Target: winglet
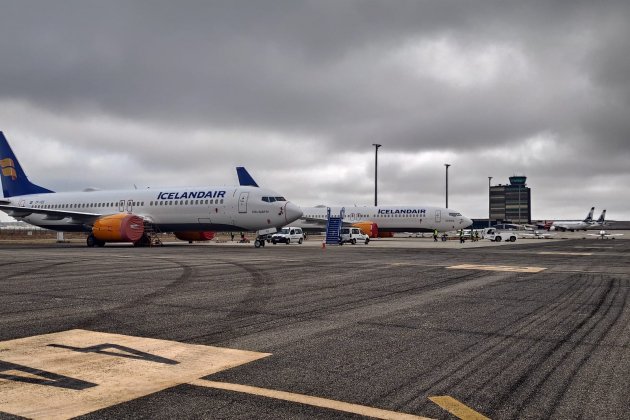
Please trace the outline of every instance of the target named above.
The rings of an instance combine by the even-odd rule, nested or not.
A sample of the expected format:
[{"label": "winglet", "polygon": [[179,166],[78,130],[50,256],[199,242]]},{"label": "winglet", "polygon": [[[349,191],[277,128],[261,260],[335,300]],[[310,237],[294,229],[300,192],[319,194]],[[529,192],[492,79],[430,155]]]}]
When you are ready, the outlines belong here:
[{"label": "winglet", "polygon": [[2,132],[0,130],[0,175],[4,197],[9,197],[32,194],[45,193],[51,193],[52,191],[32,183],[28,179]]},{"label": "winglet", "polygon": [[237,167],[236,169],[239,180],[239,184],[242,186],[246,186],[259,187],[259,186],[244,167]]}]

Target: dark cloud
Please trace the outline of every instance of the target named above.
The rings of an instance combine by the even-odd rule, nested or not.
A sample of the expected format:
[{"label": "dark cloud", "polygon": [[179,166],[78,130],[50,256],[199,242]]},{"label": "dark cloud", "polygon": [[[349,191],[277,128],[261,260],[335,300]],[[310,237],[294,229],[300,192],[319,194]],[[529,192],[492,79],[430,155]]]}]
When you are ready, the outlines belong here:
[{"label": "dark cloud", "polygon": [[[308,203],[372,202],[372,142],[382,143],[383,200],[443,202],[443,158],[453,162],[453,201],[473,216],[484,216],[487,175],[505,179],[516,172],[529,174],[531,186],[536,185],[534,215],[561,217],[591,204],[595,198],[576,199],[576,191],[606,201],[597,188],[608,178],[618,184],[609,206],[630,219],[630,207],[619,197],[628,196],[630,113],[629,3],[625,1],[472,1],[406,1],[231,1],[227,2],[107,1],[26,1],[5,3],[0,17],[0,116],[8,139],[37,145],[51,153],[41,157],[26,156],[37,172],[44,166],[46,179],[62,189],[97,184],[124,186],[131,184],[233,182],[232,167],[246,163],[260,178],[279,189],[291,178],[288,194]],[[67,181],[80,162],[88,174]]]}]

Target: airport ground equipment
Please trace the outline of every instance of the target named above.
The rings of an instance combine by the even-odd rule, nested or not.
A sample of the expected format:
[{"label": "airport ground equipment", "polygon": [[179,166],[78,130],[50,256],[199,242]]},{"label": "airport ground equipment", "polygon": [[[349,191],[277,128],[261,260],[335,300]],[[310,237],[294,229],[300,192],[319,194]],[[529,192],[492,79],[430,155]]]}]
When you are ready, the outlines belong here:
[{"label": "airport ground equipment", "polygon": [[331,209],[327,207],[327,215],[326,234],[325,243],[328,245],[341,245],[340,231],[345,213],[345,208],[341,208],[338,216],[331,215]]},{"label": "airport ground equipment", "polygon": [[493,227],[484,229],[484,238],[492,241],[499,242],[504,241],[515,242],[517,239],[516,235],[512,232],[508,231],[500,231]]}]

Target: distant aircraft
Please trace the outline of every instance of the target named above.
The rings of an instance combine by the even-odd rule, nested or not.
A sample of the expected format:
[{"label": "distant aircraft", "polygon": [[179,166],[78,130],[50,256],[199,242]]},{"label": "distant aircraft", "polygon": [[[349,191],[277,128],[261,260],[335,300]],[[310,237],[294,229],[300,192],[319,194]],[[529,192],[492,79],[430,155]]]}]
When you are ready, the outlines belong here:
[{"label": "distant aircraft", "polygon": [[[181,240],[208,240],[210,231],[255,231],[281,227],[291,223],[303,215],[300,208],[272,190],[251,186],[229,187],[221,186],[171,187],[151,189],[111,190],[57,193],[30,182],[21,167],[2,132],[0,132],[0,161],[2,186],[4,198],[0,198],[0,210],[19,220],[48,229],[68,232],[79,231],[88,233],[87,246],[103,246],[108,242],[131,242],[138,246],[151,245],[151,232],[172,232]],[[251,178],[244,168],[238,168],[238,175]],[[255,247],[264,246],[264,241],[255,240]]]},{"label": "distant aircraft", "polygon": [[542,231],[538,230],[534,230],[530,232],[532,233],[524,233],[519,235],[524,238],[535,239],[549,239],[556,235]]},{"label": "distant aircraft", "polygon": [[620,233],[617,234],[613,234],[609,233],[608,232],[604,230],[599,230],[601,231],[597,234],[587,234],[590,236],[594,236],[600,239],[615,239],[615,237],[624,235]]},{"label": "distant aircraft", "polygon": [[586,230],[592,225],[593,219],[592,219],[595,207],[592,207],[589,212],[587,216],[584,220],[580,221],[556,221],[552,222],[549,226],[549,230],[569,231],[573,232],[577,230]]}]

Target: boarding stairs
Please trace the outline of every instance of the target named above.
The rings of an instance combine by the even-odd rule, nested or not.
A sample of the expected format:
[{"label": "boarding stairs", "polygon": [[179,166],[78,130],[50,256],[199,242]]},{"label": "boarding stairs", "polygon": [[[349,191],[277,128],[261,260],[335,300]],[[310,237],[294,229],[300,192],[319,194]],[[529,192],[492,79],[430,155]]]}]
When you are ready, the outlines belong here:
[{"label": "boarding stairs", "polygon": [[149,221],[145,220],[144,223],[144,231],[145,235],[149,238],[148,246],[164,246],[160,238],[159,234],[162,233],[158,227],[154,224]]},{"label": "boarding stairs", "polygon": [[331,209],[327,207],[327,217],[326,236],[325,243],[328,245],[340,245],[340,230],[342,226],[345,213],[345,208],[341,208],[339,215],[335,216],[331,215]]}]

